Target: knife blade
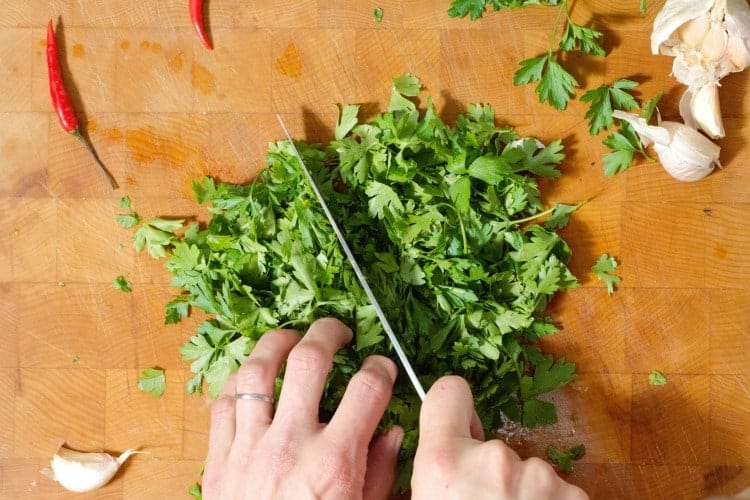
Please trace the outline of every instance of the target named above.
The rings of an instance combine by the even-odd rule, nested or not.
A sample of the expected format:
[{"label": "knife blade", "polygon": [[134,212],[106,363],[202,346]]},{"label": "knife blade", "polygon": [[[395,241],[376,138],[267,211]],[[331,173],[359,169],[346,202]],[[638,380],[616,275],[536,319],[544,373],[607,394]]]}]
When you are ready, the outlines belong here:
[{"label": "knife blade", "polygon": [[301,167],[337,238],[339,243],[355,273],[358,280],[375,311],[389,340],[412,384],[418,396],[424,402],[425,392],[411,364],[395,334],[363,273],[344,236],[333,216],[327,204],[295,145],[291,136],[280,115],[277,112],[276,117],[286,137],[289,141],[293,152]]}]

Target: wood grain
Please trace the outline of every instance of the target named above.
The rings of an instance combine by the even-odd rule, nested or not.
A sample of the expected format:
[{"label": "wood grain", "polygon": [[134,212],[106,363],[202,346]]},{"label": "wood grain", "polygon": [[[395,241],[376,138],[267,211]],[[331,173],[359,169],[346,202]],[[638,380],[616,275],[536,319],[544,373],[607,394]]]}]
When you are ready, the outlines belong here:
[{"label": "wood grain", "polygon": [[[162,263],[132,251],[129,233],[116,226],[117,199],[127,193],[143,215],[177,215],[205,222],[208,213],[192,201],[191,180],[208,174],[227,181],[248,182],[263,165],[268,142],[281,137],[273,114],[280,111],[295,136],[320,143],[332,139],[337,103],[360,103],[365,117],[386,109],[391,78],[408,71],[419,75],[441,114],[449,120],[471,103],[486,102],[495,107],[499,121],[546,141],[562,137],[566,154],[561,180],[541,182],[545,203],[589,201],[562,232],[575,253],[570,264],[582,287],[555,299],[549,311],[562,330],[542,342],[544,349],[578,363],[579,379],[550,398],[559,405],[560,423],[508,440],[524,456],[543,454],[547,445],[586,445],[587,453],[567,479],[585,488],[594,499],[697,499],[714,494],[733,494],[750,485],[750,174],[750,72],[732,75],[722,81],[721,99],[728,136],[721,141],[723,168],[696,184],[678,183],[655,162],[642,162],[612,179],[602,175],[603,136],[588,137],[584,104],[575,99],[564,113],[539,103],[532,86],[514,87],[511,81],[518,62],[546,50],[555,10],[537,8],[488,14],[480,21],[450,19],[445,12],[449,2],[383,0],[383,22],[373,21],[373,3],[356,0],[207,2],[207,22],[216,50],[206,52],[193,32],[184,0],[138,2],[10,0],[0,18],[0,430],[0,498],[73,498],[39,473],[61,440],[78,449],[117,451],[139,445],[152,454],[135,456],[110,484],[97,493],[74,498],[187,498],[186,488],[198,478],[207,443],[209,401],[182,391],[191,372],[177,351],[202,319],[197,316],[176,327],[163,325],[163,305],[174,292]],[[604,31],[608,58],[572,56],[565,62],[587,89],[627,76],[642,81],[637,94],[645,99],[663,90],[662,116],[675,117],[682,88],[669,76],[671,59],[650,54],[648,32],[661,1],[649,2],[647,16],[639,16],[636,2],[574,1],[573,18]],[[58,19],[64,69],[84,129],[122,187],[113,192],[75,140],[60,130],[49,103],[44,56],[44,28],[49,18]],[[605,251],[618,258],[622,280],[611,297],[589,268]],[[160,400],[136,390],[139,371],[155,365],[166,369],[169,390]],[[134,291],[126,295],[110,286],[117,274],[132,280]],[[657,388],[647,383],[650,370],[665,372],[668,384]]]}]

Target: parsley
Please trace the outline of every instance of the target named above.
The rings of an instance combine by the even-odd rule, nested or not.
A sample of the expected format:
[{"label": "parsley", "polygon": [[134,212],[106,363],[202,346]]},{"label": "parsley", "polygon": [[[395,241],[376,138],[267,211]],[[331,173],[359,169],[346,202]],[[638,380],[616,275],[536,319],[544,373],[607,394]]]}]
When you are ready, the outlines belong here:
[{"label": "parsley", "polygon": [[604,282],[607,286],[608,295],[614,294],[614,285],[622,280],[618,275],[614,274],[618,264],[614,257],[610,257],[606,252],[598,260],[591,269],[596,275],[598,279]]},{"label": "parsley", "polygon": [[474,20],[481,18],[483,14],[488,7],[492,7],[495,11],[509,9],[526,7],[532,5],[558,5],[560,0],[453,0],[448,11],[449,17],[464,17],[468,15]]},{"label": "parsley", "polygon": [[[602,143],[614,151],[604,155],[603,162],[604,175],[612,176],[629,168],[634,160],[636,153],[647,159],[650,159],[638,135],[630,124],[626,122],[620,122],[620,130],[609,135]],[[663,96],[663,92],[659,92],[656,96],[646,101],[641,111],[641,116],[648,122],[656,111],[658,115],[658,103]],[[620,96],[621,103],[634,107],[635,102],[630,102],[628,93]]]},{"label": "parsley", "polygon": [[166,380],[164,370],[157,368],[148,368],[143,371],[138,382],[137,386],[139,390],[150,393],[153,397],[159,397],[166,391]]},{"label": "parsley", "polygon": [[551,445],[547,448],[546,452],[548,457],[557,467],[565,472],[570,473],[572,472],[572,461],[581,459],[585,454],[585,446],[581,444],[565,450],[563,450]]},{"label": "parsley", "polygon": [[638,107],[637,102],[627,91],[636,87],[638,83],[631,80],[622,79],[614,82],[612,86],[601,86],[598,88],[587,92],[581,97],[581,101],[590,103],[589,111],[584,115],[589,121],[589,129],[590,135],[596,135],[602,130],[606,129],[612,126],[614,122],[612,115],[613,109],[620,109],[628,111]]},{"label": "parsley", "polygon": [[[467,378],[475,392],[478,411],[487,430],[502,426],[501,413],[530,427],[557,421],[554,406],[541,398],[575,378],[573,364],[544,354],[531,343],[558,330],[543,311],[555,293],[579,285],[566,265],[572,251],[554,229],[562,226],[575,208],[561,204],[545,211],[535,176],[557,178],[563,155],[560,140],[544,146],[531,139],[522,140],[511,127],[496,127],[494,111],[487,105],[471,105],[452,127],[442,121],[430,99],[421,113],[413,102],[421,82],[411,74],[394,79],[388,111],[360,123],[356,106],[343,106],[334,129],[334,140],[326,147],[300,142],[296,144],[414,366],[427,386],[442,374],[457,373]],[[305,330],[317,317],[336,316],[355,329],[355,342],[337,354],[321,404],[321,419],[333,413],[349,380],[367,355],[391,351],[377,318],[342,251],[286,140],[269,145],[266,167],[250,185],[223,184],[208,178],[193,182],[197,201],[208,204],[211,219],[204,227],[192,223],[180,233],[166,230],[166,265],[179,292],[167,305],[165,323],[178,322],[196,308],[210,314],[180,351],[194,373],[186,390],[217,395],[228,376],[237,369],[263,333],[279,326]],[[407,379],[399,378],[382,425],[402,425],[406,431],[403,459],[408,461],[415,451],[419,401]],[[399,488],[408,486],[409,466],[400,467]],[[547,228],[530,222],[540,216],[549,216]]]},{"label": "parsley", "polygon": [[540,102],[548,102],[557,109],[564,110],[570,100],[575,88],[579,86],[575,78],[562,67],[556,60],[552,52],[549,52],[545,55],[521,61],[520,68],[514,75],[513,83],[517,86],[539,81],[536,90]]},{"label": "parsley", "polygon": [[188,490],[188,494],[194,498],[196,500],[202,500],[202,489],[200,484],[196,482],[191,485]]},{"label": "parsley", "polygon": [[114,288],[127,293],[132,292],[132,285],[124,276],[120,275],[113,280],[112,284]]},{"label": "parsley", "polygon": [[177,237],[174,233],[182,228],[184,221],[179,219],[174,220],[170,220],[159,218],[153,218],[145,222],[139,214],[132,209],[130,198],[126,196],[120,199],[118,205],[129,212],[124,214],[119,214],[116,218],[117,223],[122,227],[126,229],[130,229],[140,225],[133,236],[134,248],[139,252],[146,249],[151,256],[155,258],[161,258],[166,256],[166,249],[175,243]]},{"label": "parsley", "polygon": [[375,22],[381,22],[383,18],[383,9],[379,7],[376,7],[373,12],[373,14]]},{"label": "parsley", "polygon": [[649,373],[648,377],[648,381],[650,385],[655,386],[662,386],[667,384],[667,378],[661,372],[654,370]]},{"label": "parsley", "polygon": [[559,43],[560,49],[569,52],[577,49],[586,54],[591,54],[601,56],[606,56],[605,50],[598,44],[597,39],[601,37],[603,33],[575,23],[568,16],[568,20],[566,28]]}]

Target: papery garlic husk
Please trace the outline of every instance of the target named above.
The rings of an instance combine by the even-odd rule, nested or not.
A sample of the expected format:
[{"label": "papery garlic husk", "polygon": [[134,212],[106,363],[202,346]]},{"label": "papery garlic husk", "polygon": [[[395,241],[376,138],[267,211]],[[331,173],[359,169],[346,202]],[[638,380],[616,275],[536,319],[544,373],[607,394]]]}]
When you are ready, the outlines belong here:
[{"label": "papery garlic husk", "polygon": [[109,482],[115,475],[124,462],[135,453],[146,453],[132,449],[128,449],[116,458],[107,453],[87,452],[79,452],[60,445],[50,462],[51,471],[48,475],[66,489],[73,492],[88,492],[100,488]]},{"label": "papery garlic husk", "polygon": [[667,0],[663,8],[655,18],[651,38],[652,53],[675,56],[672,73],[678,81],[689,86],[702,86],[716,82],[729,73],[741,71],[750,64],[750,8],[745,0]]},{"label": "papery garlic husk", "polygon": [[653,142],[654,148],[664,169],[675,178],[681,181],[691,182],[699,180],[711,173],[715,166],[721,167],[719,160],[720,148],[709,139],[693,128],[679,122],[664,121],[658,126],[648,125],[646,120],[636,115],[617,110],[613,112],[613,117],[626,121],[631,124],[639,136],[643,145],[647,146]]},{"label": "papery garlic husk", "polygon": [[716,139],[725,137],[725,131],[722,118],[719,100],[718,86],[717,82],[703,86],[697,87],[689,87],[682,97],[679,104],[679,110],[685,124],[693,128],[702,130],[711,138]]}]

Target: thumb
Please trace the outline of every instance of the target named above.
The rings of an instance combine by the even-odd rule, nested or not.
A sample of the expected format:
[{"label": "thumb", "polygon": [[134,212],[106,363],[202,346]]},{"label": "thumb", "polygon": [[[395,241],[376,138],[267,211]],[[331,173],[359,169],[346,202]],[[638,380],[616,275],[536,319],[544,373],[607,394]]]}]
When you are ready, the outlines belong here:
[{"label": "thumb", "polygon": [[403,428],[395,426],[387,433],[381,435],[374,439],[368,452],[367,465],[363,495],[363,500],[380,500],[388,498],[392,490],[395,481],[397,461],[404,434]]},{"label": "thumb", "polygon": [[421,409],[420,418],[420,442],[429,442],[442,441],[452,438],[472,438],[472,427],[476,428],[477,417],[473,405],[473,398],[469,386],[463,378],[456,376],[447,376],[441,378],[434,383],[428,392]]}]

